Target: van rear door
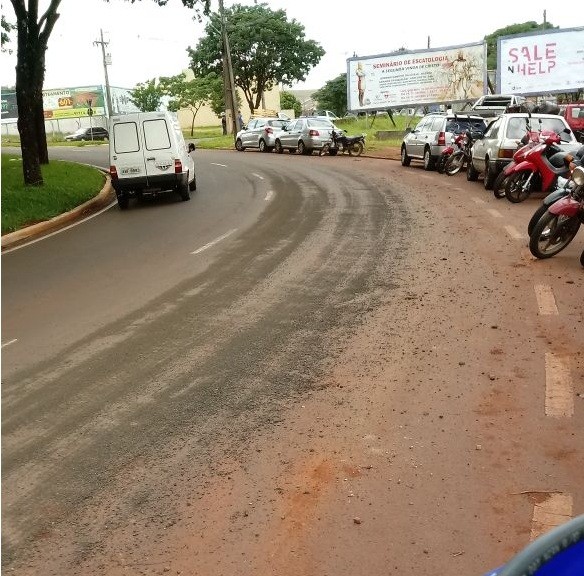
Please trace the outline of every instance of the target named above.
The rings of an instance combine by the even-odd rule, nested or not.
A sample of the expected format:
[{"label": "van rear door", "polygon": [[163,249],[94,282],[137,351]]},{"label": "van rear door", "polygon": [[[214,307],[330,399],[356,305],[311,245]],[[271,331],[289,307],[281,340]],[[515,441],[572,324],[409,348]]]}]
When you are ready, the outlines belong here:
[{"label": "van rear door", "polygon": [[174,175],[175,169],[175,146],[173,146],[172,127],[168,126],[167,119],[163,113],[158,117],[148,117],[141,122],[144,147],[144,153],[146,172],[149,182],[153,181],[160,180],[159,176]]},{"label": "van rear door", "polygon": [[138,121],[138,115],[128,115],[128,118],[113,119],[110,131],[110,153],[111,157],[110,164],[116,166],[118,177],[121,180],[129,178],[146,178],[146,169],[139,130]]}]

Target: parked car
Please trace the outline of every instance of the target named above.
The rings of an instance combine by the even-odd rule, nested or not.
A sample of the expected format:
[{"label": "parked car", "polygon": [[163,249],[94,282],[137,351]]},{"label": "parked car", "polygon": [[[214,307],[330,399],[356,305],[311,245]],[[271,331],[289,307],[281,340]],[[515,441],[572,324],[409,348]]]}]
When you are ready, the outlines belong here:
[{"label": "parked car", "polygon": [[576,103],[570,103],[562,107],[561,114],[566,120],[568,124],[573,131],[575,136],[580,142],[584,143],[584,102],[578,102]]},{"label": "parked car", "polygon": [[280,118],[275,118],[257,117],[249,120],[248,124],[237,133],[235,146],[238,151],[243,151],[247,148],[256,148],[263,152],[271,152],[274,148],[275,142],[274,133],[287,124],[288,120]]},{"label": "parked car", "polygon": [[336,120],[340,120],[340,119],[334,112],[327,110],[319,110],[315,112],[314,116],[327,119],[328,120],[334,123]]},{"label": "parked car", "polygon": [[533,131],[552,130],[560,135],[562,142],[561,146],[571,150],[576,148],[578,143],[564,118],[558,115],[543,114],[535,113],[531,114],[523,113],[507,113],[501,115],[490,123],[484,135],[473,144],[471,155],[471,162],[467,169],[467,179],[476,181],[480,174],[484,174],[484,185],[486,189],[491,189],[498,175],[512,160],[514,154],[521,145],[521,138],[525,136],[528,129]]},{"label": "parked car", "polygon": [[433,170],[444,148],[450,143],[452,135],[460,133],[466,130],[483,132],[486,127],[486,121],[480,116],[452,113],[430,113],[421,118],[416,127],[404,136],[401,146],[401,162],[403,166],[409,166],[412,159],[423,160],[425,170]]},{"label": "parked car", "polygon": [[65,141],[79,141],[104,140],[109,139],[109,133],[105,128],[101,127],[88,127],[86,128],[80,128],[72,134],[65,136]]},{"label": "parked car", "polygon": [[333,123],[326,119],[315,117],[301,117],[286,124],[275,136],[275,151],[280,154],[286,149],[290,152],[295,152],[297,149],[301,154],[310,155],[315,150],[320,150],[326,142],[331,139],[331,134],[333,130],[338,130]]}]

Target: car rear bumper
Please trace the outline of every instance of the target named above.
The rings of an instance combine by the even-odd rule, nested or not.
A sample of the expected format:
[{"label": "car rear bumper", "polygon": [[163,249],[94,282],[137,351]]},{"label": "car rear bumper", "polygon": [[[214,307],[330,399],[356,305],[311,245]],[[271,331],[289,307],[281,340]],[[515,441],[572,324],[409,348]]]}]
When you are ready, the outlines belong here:
[{"label": "car rear bumper", "polygon": [[151,192],[167,190],[176,190],[180,185],[184,186],[188,184],[188,172],[168,174],[146,177],[146,176],[118,178],[112,179],[112,185],[117,194],[124,193],[131,193]]}]

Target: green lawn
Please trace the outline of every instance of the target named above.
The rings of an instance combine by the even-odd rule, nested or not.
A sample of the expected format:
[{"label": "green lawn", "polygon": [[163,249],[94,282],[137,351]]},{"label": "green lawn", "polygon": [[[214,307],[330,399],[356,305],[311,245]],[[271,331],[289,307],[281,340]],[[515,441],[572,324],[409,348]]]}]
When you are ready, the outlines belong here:
[{"label": "green lawn", "polygon": [[23,186],[22,162],[19,156],[1,154],[1,230],[2,234],[14,231],[24,226],[47,220],[72,209],[97,195],[105,183],[105,175],[94,168],[69,162],[53,161],[42,168],[44,187]]}]

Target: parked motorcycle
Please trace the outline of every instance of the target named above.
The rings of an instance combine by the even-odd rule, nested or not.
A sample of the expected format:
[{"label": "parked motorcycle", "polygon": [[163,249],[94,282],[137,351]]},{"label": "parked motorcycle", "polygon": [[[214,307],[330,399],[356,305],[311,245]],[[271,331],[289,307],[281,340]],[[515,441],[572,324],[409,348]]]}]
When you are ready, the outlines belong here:
[{"label": "parked motorcycle", "polygon": [[[543,215],[552,204],[569,194],[575,185],[574,181],[570,178],[568,179],[560,176],[558,179],[556,189],[548,194],[544,199],[542,203],[533,214],[528,224],[528,234],[530,237],[535,226]],[[570,174],[576,166],[581,166],[584,159],[584,146],[582,146],[572,158],[570,154],[563,160],[569,164]]]},{"label": "parked motorcycle", "polygon": [[515,167],[524,160],[528,151],[540,143],[540,139],[554,132],[546,131],[539,132],[531,130],[528,124],[526,133],[518,143],[518,147],[511,162],[498,174],[493,184],[493,192],[495,197],[499,199],[505,197],[505,189],[507,182],[507,177],[513,173]]},{"label": "parked motorcycle", "polygon": [[444,172],[450,176],[457,174],[464,166],[469,164],[471,160],[471,149],[476,137],[477,132],[472,132],[466,129],[462,134],[461,148],[453,153],[448,159],[444,167]]},{"label": "parked motorcycle", "polygon": [[450,145],[446,146],[443,150],[436,164],[436,168],[437,172],[441,174],[444,173],[445,167],[448,160],[456,150],[462,150],[465,137],[465,133],[457,133],[452,135]]},{"label": "parked motorcycle", "polygon": [[365,142],[365,133],[358,136],[346,136],[343,131],[331,130],[331,139],[324,144],[319,153],[319,155],[329,154],[329,155],[334,156],[339,152],[343,153],[347,152],[352,156],[360,156],[364,150]]},{"label": "parked motorcycle", "polygon": [[562,140],[557,133],[551,133],[544,138],[542,142],[527,151],[524,158],[520,163],[513,166],[507,178],[505,189],[505,196],[510,202],[519,203],[527,199],[533,190],[539,190],[545,192],[549,192],[554,189],[558,176],[567,176],[570,172],[565,163],[565,158],[568,153],[561,149],[558,145]]},{"label": "parked motorcycle", "polygon": [[573,186],[569,194],[550,205],[534,227],[530,238],[529,247],[532,254],[536,257],[542,259],[549,258],[557,254],[570,244],[577,233],[581,224],[584,223],[584,167],[578,166],[573,169],[571,178]]}]

